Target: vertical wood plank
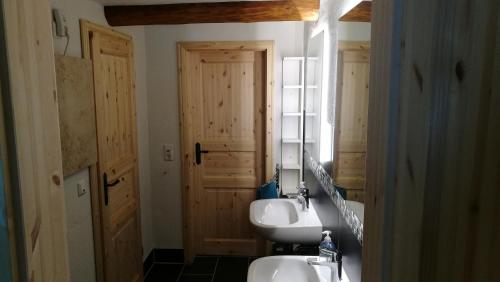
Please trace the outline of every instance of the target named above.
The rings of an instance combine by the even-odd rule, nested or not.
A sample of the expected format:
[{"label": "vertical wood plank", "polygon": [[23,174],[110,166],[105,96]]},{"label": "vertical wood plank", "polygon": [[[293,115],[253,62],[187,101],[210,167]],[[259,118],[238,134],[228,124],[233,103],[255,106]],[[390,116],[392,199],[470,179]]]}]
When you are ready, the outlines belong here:
[{"label": "vertical wood plank", "polygon": [[[441,0],[437,1],[374,1],[373,49],[372,66],[379,74],[373,73],[370,104],[369,145],[380,151],[368,150],[368,178],[363,257],[363,281],[497,281],[500,276],[498,264],[500,254],[499,233],[499,170],[500,152],[497,147],[500,139],[500,94],[498,80],[500,76],[499,4],[496,0],[476,2],[464,0],[452,1]],[[401,30],[390,28],[403,14]]]},{"label": "vertical wood plank", "polygon": [[385,211],[392,211],[394,187],[395,148],[397,124],[397,119],[391,119],[397,112],[399,84],[400,38],[401,4],[402,0],[377,0],[372,3],[373,12],[372,21],[370,74],[370,98],[368,116],[366,175],[364,228],[362,258],[362,281],[387,281],[391,265],[391,247],[392,233],[383,231],[392,229],[392,219]]},{"label": "vertical wood plank", "polygon": [[52,40],[50,7],[48,1],[19,0],[21,1],[4,1],[4,7],[8,60],[13,110],[16,132],[16,139],[23,213],[29,279],[33,281],[69,281],[64,198],[59,129],[57,98],[55,79],[54,54]]}]

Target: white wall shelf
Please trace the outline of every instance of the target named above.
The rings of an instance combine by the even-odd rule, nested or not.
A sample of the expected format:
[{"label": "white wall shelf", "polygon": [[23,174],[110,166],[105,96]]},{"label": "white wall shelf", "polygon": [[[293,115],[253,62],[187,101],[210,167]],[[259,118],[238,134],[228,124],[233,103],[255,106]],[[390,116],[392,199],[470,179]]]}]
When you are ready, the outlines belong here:
[{"label": "white wall shelf", "polygon": [[282,164],[282,169],[287,170],[299,170],[301,169],[301,165],[299,164]]},{"label": "white wall shelf", "polygon": [[300,117],[302,114],[299,112],[283,112],[283,116],[288,117]]},{"label": "white wall shelf", "polygon": [[291,144],[300,144],[302,140],[300,139],[282,139],[283,144],[284,143]]},{"label": "white wall shelf", "polygon": [[[304,74],[305,70],[305,62],[304,57],[285,57],[283,60],[283,72],[282,119],[281,123],[282,131],[282,137],[281,166],[282,170],[280,182],[282,190],[284,194],[296,192],[296,187],[302,176],[303,158],[303,149],[305,144],[315,143],[314,139],[307,139],[304,143],[303,139],[304,133],[304,119],[310,120],[317,115],[316,113],[306,110],[305,101],[306,86],[305,88],[306,79]],[[313,83],[307,87],[307,92],[314,92],[318,87]],[[304,110],[308,112],[303,116]],[[318,59],[316,58],[309,58],[312,60]],[[312,78],[309,77],[308,81]]]}]

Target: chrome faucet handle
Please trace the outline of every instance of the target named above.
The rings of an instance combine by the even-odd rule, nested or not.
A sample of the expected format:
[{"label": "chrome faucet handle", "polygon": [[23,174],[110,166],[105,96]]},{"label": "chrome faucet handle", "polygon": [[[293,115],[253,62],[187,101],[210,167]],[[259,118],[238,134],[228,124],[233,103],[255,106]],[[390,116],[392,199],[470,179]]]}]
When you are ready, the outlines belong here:
[{"label": "chrome faucet handle", "polygon": [[[316,258],[308,258],[306,262],[310,265],[326,266],[331,267],[337,265],[337,275],[340,281],[341,279],[342,281],[342,253],[340,250],[336,250],[338,251],[331,252],[331,261],[320,261]],[[332,280],[333,282],[333,277]]]},{"label": "chrome faucet handle", "polygon": [[298,195],[297,198],[298,202],[302,205],[302,210],[304,211],[308,208],[307,206],[307,202],[306,198],[302,195]]},{"label": "chrome faucet handle", "polygon": [[306,193],[307,189],[305,186],[305,182],[301,181],[299,185],[299,186],[296,187],[296,188],[298,191],[299,195],[304,195]]},{"label": "chrome faucet handle", "polygon": [[[325,266],[330,268],[331,270],[330,278],[331,282],[332,282],[336,281],[335,276],[335,268],[337,271],[337,273],[341,273],[341,269],[339,269],[339,266],[337,262],[333,261],[319,261],[318,258],[309,258],[305,261],[307,261],[308,265],[315,266]],[[336,275],[339,277],[340,280],[341,275],[339,274]],[[335,267],[337,264],[337,268]]]},{"label": "chrome faucet handle", "polygon": [[314,257],[310,258],[308,258],[307,261],[308,264],[311,265],[326,266],[333,267],[335,263],[334,261],[319,261],[318,258]]},{"label": "chrome faucet handle", "polygon": [[298,195],[303,195],[305,193],[305,189],[307,188],[296,187],[297,191],[298,191]]}]

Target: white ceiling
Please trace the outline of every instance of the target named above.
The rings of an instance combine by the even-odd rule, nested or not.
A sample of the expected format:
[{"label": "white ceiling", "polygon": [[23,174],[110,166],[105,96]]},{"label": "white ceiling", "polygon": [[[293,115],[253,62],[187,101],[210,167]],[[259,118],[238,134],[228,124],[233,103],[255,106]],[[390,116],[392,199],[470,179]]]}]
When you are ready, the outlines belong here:
[{"label": "white ceiling", "polygon": [[187,3],[199,3],[204,2],[202,3],[211,2],[226,2],[249,1],[266,1],[264,0],[94,0],[105,5],[141,5],[164,4]]}]

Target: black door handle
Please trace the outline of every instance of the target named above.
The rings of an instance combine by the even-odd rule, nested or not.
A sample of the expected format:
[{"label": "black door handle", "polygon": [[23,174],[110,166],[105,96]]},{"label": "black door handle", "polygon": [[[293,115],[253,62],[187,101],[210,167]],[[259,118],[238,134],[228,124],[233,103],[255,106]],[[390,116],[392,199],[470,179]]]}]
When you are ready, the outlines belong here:
[{"label": "black door handle", "polygon": [[201,164],[201,153],[207,153],[210,151],[205,150],[201,150],[201,145],[198,141],[195,145],[196,159],[196,164]]},{"label": "black door handle", "polygon": [[104,197],[104,201],[106,206],[108,205],[109,201],[109,191],[108,193],[109,188],[115,186],[121,182],[119,181],[121,180],[117,179],[111,183],[108,183],[108,180],[107,173],[104,173],[103,176]]}]

